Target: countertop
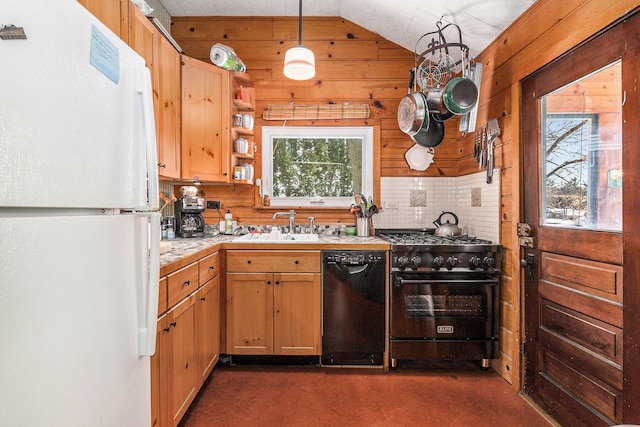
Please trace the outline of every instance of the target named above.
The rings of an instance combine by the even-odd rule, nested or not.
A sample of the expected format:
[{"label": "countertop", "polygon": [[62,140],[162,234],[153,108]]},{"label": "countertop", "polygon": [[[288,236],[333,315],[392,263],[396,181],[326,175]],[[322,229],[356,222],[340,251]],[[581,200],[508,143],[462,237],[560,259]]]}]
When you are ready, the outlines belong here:
[{"label": "countertop", "polygon": [[329,249],[352,250],[390,250],[390,244],[382,239],[375,236],[366,237],[352,236],[341,234],[319,234],[318,241],[288,243],[284,242],[270,243],[235,242],[232,241],[239,236],[229,235],[218,235],[200,238],[179,238],[164,240],[171,243],[171,249],[160,256],[160,277],[164,276],[218,250],[223,249],[283,250],[320,250]]}]

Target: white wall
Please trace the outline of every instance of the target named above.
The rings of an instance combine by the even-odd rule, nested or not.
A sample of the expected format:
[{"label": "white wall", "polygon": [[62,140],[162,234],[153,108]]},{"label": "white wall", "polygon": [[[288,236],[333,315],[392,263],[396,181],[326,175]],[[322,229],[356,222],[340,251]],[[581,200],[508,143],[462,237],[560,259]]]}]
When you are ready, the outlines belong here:
[{"label": "white wall", "polygon": [[[412,177],[392,178],[381,178],[381,200],[376,202],[382,207],[381,212],[373,217],[374,227],[378,229],[389,228],[435,228],[434,222],[444,210],[453,212],[459,217],[459,226],[467,231],[469,235],[499,243],[500,181],[500,173],[496,168],[491,185],[486,183],[486,171],[455,178]],[[451,218],[448,214],[444,219]]]}]

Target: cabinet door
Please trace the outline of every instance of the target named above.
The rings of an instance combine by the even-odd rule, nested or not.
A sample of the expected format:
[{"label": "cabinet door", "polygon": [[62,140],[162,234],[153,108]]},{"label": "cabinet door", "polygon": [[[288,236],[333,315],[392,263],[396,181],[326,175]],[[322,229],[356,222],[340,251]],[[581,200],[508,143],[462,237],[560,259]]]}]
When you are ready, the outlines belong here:
[{"label": "cabinet door", "polygon": [[81,4],[112,31],[124,41],[128,43],[128,28],[129,0],[77,0]]},{"label": "cabinet door", "polygon": [[253,355],[272,354],[273,348],[273,275],[268,273],[232,273],[227,275],[227,351],[231,354],[249,354]]},{"label": "cabinet door", "polygon": [[229,72],[220,68],[182,55],[182,179],[197,179],[210,182],[228,182],[230,165],[229,152]]},{"label": "cabinet door", "polygon": [[163,177],[180,179],[181,137],[180,120],[181,110],[181,63],[180,55],[171,44],[163,36],[158,36],[158,43],[156,43],[156,57],[154,75],[154,101],[157,105],[156,112],[157,145],[158,153],[159,175]]},{"label": "cabinet door", "polygon": [[166,336],[168,332],[166,320],[166,316],[162,316],[157,322],[156,341],[156,349],[154,355],[150,357],[151,375],[151,427],[163,427],[167,426],[167,422],[166,411],[162,412],[166,405],[167,389],[166,348]]},{"label": "cabinet door", "polygon": [[159,34],[157,30],[145,15],[130,1],[129,17],[129,46],[141,56],[145,59],[146,66],[150,69],[153,76],[154,66],[154,44]]},{"label": "cabinet door", "polygon": [[289,355],[321,355],[321,278],[319,273],[274,273],[274,354]]},{"label": "cabinet door", "polygon": [[219,299],[219,278],[217,275],[200,288],[197,294],[196,309],[198,344],[198,359],[199,383],[204,382],[213,369],[218,359],[220,344],[220,320],[219,316],[220,312]]},{"label": "cabinet door", "polygon": [[168,374],[167,378],[168,390],[167,408],[170,412],[169,426],[176,427],[196,395],[199,388],[196,350],[196,323],[195,294],[183,301],[166,314],[169,331],[167,335],[167,354]]}]

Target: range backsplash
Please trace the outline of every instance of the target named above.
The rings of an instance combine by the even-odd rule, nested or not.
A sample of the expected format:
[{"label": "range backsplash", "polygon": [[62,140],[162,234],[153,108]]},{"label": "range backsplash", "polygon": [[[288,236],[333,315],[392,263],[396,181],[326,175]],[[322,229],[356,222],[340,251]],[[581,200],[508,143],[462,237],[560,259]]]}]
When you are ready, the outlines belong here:
[{"label": "range backsplash", "polygon": [[[382,206],[382,211],[373,217],[374,228],[435,228],[434,222],[443,211],[455,212],[459,219],[459,226],[470,235],[499,243],[500,181],[500,174],[498,169],[494,170],[492,185],[486,183],[486,171],[460,177],[446,178],[420,177],[381,178],[381,200],[377,202]],[[446,216],[444,220],[453,218]]]}]

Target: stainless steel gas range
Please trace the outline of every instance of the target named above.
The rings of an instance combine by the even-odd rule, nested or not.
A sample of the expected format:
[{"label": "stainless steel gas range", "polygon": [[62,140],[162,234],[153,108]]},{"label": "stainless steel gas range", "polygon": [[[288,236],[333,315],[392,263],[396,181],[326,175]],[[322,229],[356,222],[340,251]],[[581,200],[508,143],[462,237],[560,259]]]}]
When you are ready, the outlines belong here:
[{"label": "stainless steel gas range", "polygon": [[489,360],[497,357],[498,347],[499,315],[498,311],[499,297],[498,287],[501,270],[501,257],[502,247],[489,241],[467,236],[443,237],[435,236],[432,229],[377,230],[377,236],[391,243],[391,271],[389,296],[390,306],[389,350],[392,368],[396,366],[398,359],[427,360],[480,360],[483,368],[488,368]]}]

